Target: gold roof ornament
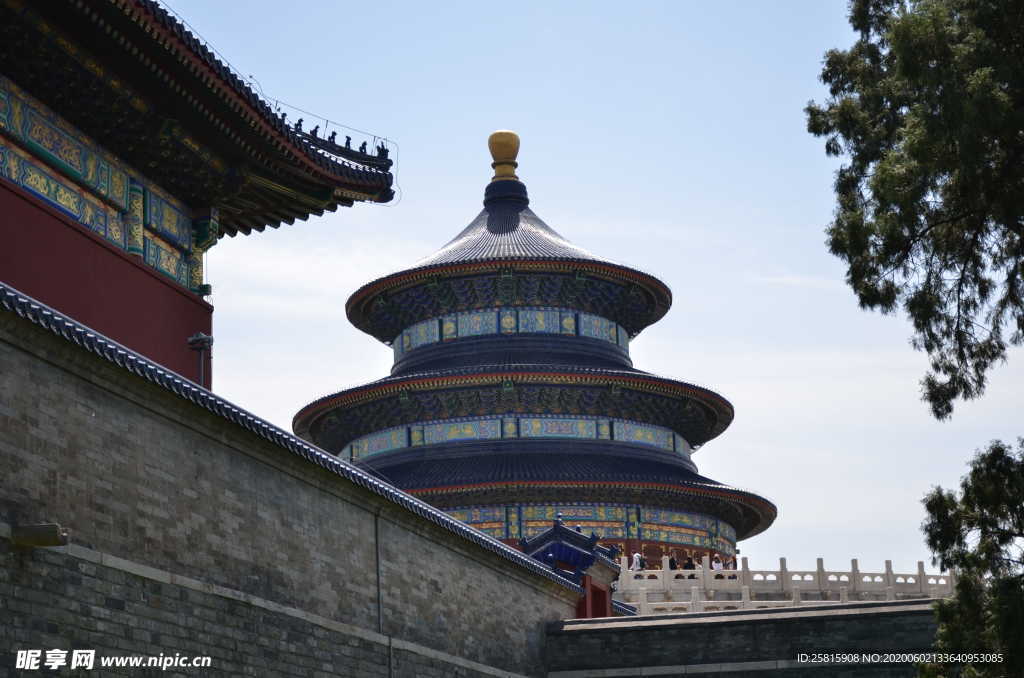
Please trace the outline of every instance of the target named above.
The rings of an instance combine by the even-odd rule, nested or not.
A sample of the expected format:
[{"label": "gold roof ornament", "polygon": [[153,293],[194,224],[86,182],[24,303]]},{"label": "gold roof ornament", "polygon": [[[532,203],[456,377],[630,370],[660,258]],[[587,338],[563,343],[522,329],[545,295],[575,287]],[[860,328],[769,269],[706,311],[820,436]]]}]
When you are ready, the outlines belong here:
[{"label": "gold roof ornament", "polygon": [[519,137],[515,132],[508,130],[499,130],[494,132],[489,136],[488,145],[493,161],[492,166],[495,170],[495,174],[491,181],[511,180],[518,181],[518,178],[514,171],[518,166],[516,159],[519,151],[520,143]]}]

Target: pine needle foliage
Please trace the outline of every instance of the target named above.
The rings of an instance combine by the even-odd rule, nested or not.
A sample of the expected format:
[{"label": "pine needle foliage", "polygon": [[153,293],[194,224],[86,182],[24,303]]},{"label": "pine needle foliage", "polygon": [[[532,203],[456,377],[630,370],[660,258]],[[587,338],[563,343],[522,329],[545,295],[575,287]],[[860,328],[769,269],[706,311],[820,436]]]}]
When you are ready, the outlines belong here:
[{"label": "pine needle foliage", "polygon": [[912,345],[927,352],[931,366],[922,381],[922,394],[937,419],[949,418],[956,400],[981,396],[991,367],[1005,359],[1008,345],[1024,344],[1024,28],[1024,3],[1019,0],[852,0],[849,19],[859,38],[851,48],[826,52],[821,77],[831,95],[822,105],[811,101],[805,109],[808,132],[825,139],[825,153],[845,159],[835,178],[836,211],[826,233],[829,250],[847,264],[847,280],[863,307],[891,314],[902,308],[913,324]]}]

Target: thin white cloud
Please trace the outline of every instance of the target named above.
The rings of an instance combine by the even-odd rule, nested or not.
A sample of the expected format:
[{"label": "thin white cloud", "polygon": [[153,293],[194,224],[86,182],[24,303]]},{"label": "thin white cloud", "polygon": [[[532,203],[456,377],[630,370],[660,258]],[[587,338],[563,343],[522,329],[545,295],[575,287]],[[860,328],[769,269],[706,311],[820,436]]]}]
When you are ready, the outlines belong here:
[{"label": "thin white cloud", "polygon": [[829,291],[840,291],[846,288],[842,281],[836,279],[810,275],[796,274],[779,274],[773,275],[755,274],[748,277],[751,282],[765,285],[811,289]]}]

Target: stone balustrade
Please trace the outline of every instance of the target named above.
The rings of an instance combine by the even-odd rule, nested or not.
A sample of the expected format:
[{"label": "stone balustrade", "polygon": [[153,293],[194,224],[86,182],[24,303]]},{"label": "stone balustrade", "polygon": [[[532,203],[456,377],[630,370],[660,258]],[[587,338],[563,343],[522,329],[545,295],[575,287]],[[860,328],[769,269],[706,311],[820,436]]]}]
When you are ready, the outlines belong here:
[{"label": "stone balustrade", "polygon": [[747,557],[742,557],[740,569],[731,570],[711,570],[708,555],[695,570],[669,570],[667,556],[662,559],[662,568],[637,571],[628,570],[628,559],[624,556],[621,560],[622,568],[614,598],[636,607],[639,614],[654,614],[779,607],[812,603],[816,605],[863,600],[891,600],[917,598],[942,598],[952,595],[955,578],[950,574],[927,574],[921,561],[914,573],[893,573],[891,561],[886,560],[884,572],[861,571],[857,559],[853,559],[849,570],[826,570],[822,559],[818,558],[815,570],[789,570],[785,558],[780,558],[778,570],[750,570]]}]

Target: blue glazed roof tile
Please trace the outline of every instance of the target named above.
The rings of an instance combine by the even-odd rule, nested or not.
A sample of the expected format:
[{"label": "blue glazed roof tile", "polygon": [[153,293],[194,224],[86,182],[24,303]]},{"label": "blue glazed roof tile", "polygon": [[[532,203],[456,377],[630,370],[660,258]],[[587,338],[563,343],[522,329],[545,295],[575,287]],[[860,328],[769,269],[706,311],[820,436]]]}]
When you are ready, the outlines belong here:
[{"label": "blue glazed roof tile", "polygon": [[416,262],[411,268],[417,268],[472,261],[516,259],[545,259],[606,261],[571,243],[551,228],[527,207],[516,215],[517,222],[510,228],[494,228],[492,213],[486,208],[459,234],[438,251]]},{"label": "blue glazed roof tile", "polygon": [[[662,317],[671,304],[671,292],[661,280],[640,270],[597,256],[570,242],[545,223],[529,208],[526,188],[520,181],[503,181],[490,184],[485,191],[484,209],[457,236],[436,252],[414,263],[411,267],[383,276],[365,284],[350,296],[346,306],[350,320],[358,327],[371,334],[378,334],[370,320],[373,310],[365,305],[373,299],[382,299],[381,294],[409,286],[430,284],[435,276],[444,277],[462,275],[452,270],[469,266],[474,269],[501,270],[515,267],[518,262],[538,263],[558,268],[567,263],[580,274],[585,269],[594,269],[616,278],[623,287],[635,284],[648,290],[652,301],[644,321],[630,331],[634,334]],[[379,337],[384,341],[390,341],[393,336]]]}]

